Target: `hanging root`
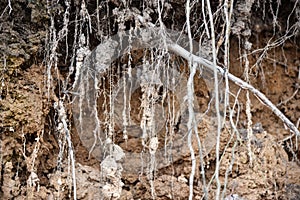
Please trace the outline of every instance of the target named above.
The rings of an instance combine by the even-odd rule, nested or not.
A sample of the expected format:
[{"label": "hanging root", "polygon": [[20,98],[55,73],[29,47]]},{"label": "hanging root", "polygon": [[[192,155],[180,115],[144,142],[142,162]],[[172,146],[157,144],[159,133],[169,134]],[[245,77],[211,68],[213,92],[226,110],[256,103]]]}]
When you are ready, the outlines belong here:
[{"label": "hanging root", "polygon": [[[249,84],[239,78],[235,76],[230,73],[228,73],[228,79],[232,81],[237,85],[244,89],[248,90],[254,94],[259,100],[269,108],[270,108],[272,112],[280,118],[286,125],[289,129],[299,137],[300,137],[300,133],[296,126],[271,102],[264,94]],[[225,74],[225,70],[219,66],[215,65],[211,62],[201,57],[192,54],[180,46],[176,44],[173,43],[168,45],[168,49],[188,60],[193,60],[191,61],[196,62],[212,70],[217,69],[218,73],[223,74]]]},{"label": "hanging root", "polygon": [[68,144],[69,151],[69,155],[71,160],[72,172],[73,191],[73,196],[74,200],[76,200],[76,183],[75,164],[75,160],[72,142],[71,139],[70,133],[67,122],[67,118],[65,110],[65,108],[62,101],[57,101],[59,102],[55,102],[53,108],[57,111],[58,117],[58,122],[57,129],[60,135],[65,135],[65,138]]}]

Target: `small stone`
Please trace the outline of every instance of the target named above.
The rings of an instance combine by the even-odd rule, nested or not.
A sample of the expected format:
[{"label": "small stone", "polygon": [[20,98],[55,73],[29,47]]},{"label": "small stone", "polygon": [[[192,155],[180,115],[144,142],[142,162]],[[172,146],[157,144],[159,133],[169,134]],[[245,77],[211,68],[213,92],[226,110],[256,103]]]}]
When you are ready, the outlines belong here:
[{"label": "small stone", "polygon": [[183,183],[187,183],[188,181],[182,173],[178,178],[178,182]]}]

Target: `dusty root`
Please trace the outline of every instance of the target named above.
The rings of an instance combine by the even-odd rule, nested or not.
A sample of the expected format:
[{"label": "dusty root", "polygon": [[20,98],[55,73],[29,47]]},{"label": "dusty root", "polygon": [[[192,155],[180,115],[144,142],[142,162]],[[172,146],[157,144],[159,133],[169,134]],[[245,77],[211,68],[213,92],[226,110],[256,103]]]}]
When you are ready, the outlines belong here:
[{"label": "dusty root", "polygon": [[[2,178],[1,183],[1,198],[6,199],[12,198],[21,199],[25,197],[39,199],[69,199],[72,195],[72,185],[69,164],[65,162],[61,165],[61,170],[57,170],[59,142],[59,136],[52,134],[51,121],[45,121],[45,116],[54,114],[46,108],[47,101],[42,91],[43,74],[38,65],[33,65],[25,71],[20,71],[19,75],[9,82],[10,91],[1,105],[4,111],[0,114],[5,118],[5,126],[1,135],[1,163]],[[293,156],[287,148],[287,141],[282,142],[286,133],[283,129],[280,135],[277,130],[273,132],[273,121],[266,117],[271,113],[262,113],[263,107],[258,104],[253,106],[253,111],[264,117],[263,128],[254,134],[251,143],[254,159],[251,166],[249,162],[249,153],[246,146],[247,140],[244,129],[239,129],[242,138],[239,141],[230,128],[224,128],[221,139],[221,149],[223,153],[220,171],[221,183],[225,182],[224,178],[231,162],[234,143],[237,142],[234,152],[234,164],[228,174],[227,190],[224,195],[237,194],[245,199],[297,199],[300,194],[299,189],[300,171],[299,164],[293,160]],[[156,199],[186,199],[189,189],[188,179],[191,169],[191,165],[188,148],[185,146],[174,153],[174,164],[165,165],[157,169],[154,181]],[[72,137],[77,159],[76,169],[77,199],[97,199],[101,197],[100,189],[102,189],[100,164],[93,159],[87,159],[89,153],[81,144],[75,129],[72,129]],[[122,175],[123,188],[120,199],[151,199],[151,189],[147,175],[131,174],[124,171]],[[208,128],[211,122],[207,120],[203,120],[199,127],[200,136],[206,144],[205,163],[206,177],[208,181],[213,177],[215,161],[214,140],[207,140],[207,135],[211,136]],[[201,199],[203,194],[199,163],[197,167],[194,188],[194,199]],[[129,138],[127,145],[123,142],[119,144],[126,151],[141,151],[141,141],[136,138]],[[43,127],[50,132],[43,132],[39,151],[35,157],[34,148],[37,143],[36,138],[42,134]],[[214,199],[215,184],[213,181],[209,188],[209,198]],[[289,104],[284,105],[288,110],[290,106],[297,107],[297,99],[293,99]],[[205,93],[205,89],[195,87],[196,91]],[[193,142],[193,145],[197,153],[197,143]],[[163,144],[163,135],[158,140]],[[30,171],[34,157],[34,168]],[[45,122],[44,127],[39,123]],[[130,162],[135,167],[135,162]],[[183,137],[182,133],[177,137]],[[293,113],[296,118],[297,113]],[[260,119],[256,117],[256,122]],[[163,148],[162,144],[158,148]]]},{"label": "dusty root", "polygon": [[[244,199],[296,199],[299,195],[299,189],[300,170],[296,163],[289,161],[287,153],[283,149],[270,134],[265,131],[255,134],[255,138],[252,139],[251,145],[254,155],[254,160],[252,166],[250,166],[246,144],[247,140],[240,140],[234,150],[234,163],[231,171],[228,172],[229,166],[233,158],[232,155],[233,146],[235,139],[229,142],[231,136],[229,131],[224,131],[222,135],[222,148],[224,151],[222,158],[220,172],[221,182],[224,183],[224,178],[227,171],[228,177],[226,196],[232,194],[237,194]],[[171,165],[158,170],[154,183],[156,199],[185,199],[189,190],[188,179],[191,168],[190,159],[188,153]],[[104,186],[100,183],[101,177],[99,168],[91,167],[79,164],[76,165],[77,195],[78,199],[97,199],[101,197],[100,188]],[[71,182],[67,163],[65,163],[61,172],[57,172],[48,175],[49,181],[48,185],[40,187],[40,190],[33,193],[36,198],[65,199],[71,194],[69,189]],[[122,179],[125,184],[122,191],[120,199],[135,199],[139,198],[146,199],[151,199],[151,189],[148,178],[144,175],[124,173]],[[214,171],[214,152],[212,151],[205,159],[206,164],[205,167],[207,181],[212,178]],[[203,194],[201,178],[199,169],[197,170],[194,189],[195,199],[201,199]],[[209,199],[214,199],[214,194],[215,184],[214,182],[210,185]],[[5,170],[9,167],[7,163]],[[228,148],[224,148],[229,143]]]},{"label": "dusty root", "polygon": [[[91,50],[120,27],[125,29],[134,27],[132,14],[140,8],[137,1],[131,1],[134,5],[128,9],[118,0],[107,1],[107,5],[96,5],[95,1],[71,1],[70,9],[66,11],[68,0],[56,2],[42,0],[28,1],[20,0],[0,1],[1,12],[0,21],[0,153],[0,199],[46,199],[50,200],[61,199],[73,199],[73,187],[68,150],[68,146],[65,142],[64,136],[57,131],[58,123],[57,113],[53,107],[54,102],[63,99],[72,142],[76,158],[77,199],[101,199],[104,186],[100,163],[95,157],[89,157],[89,153],[80,139],[72,120],[70,88],[75,78],[76,70],[72,72],[69,66],[73,55],[76,62],[76,46],[78,46],[79,32],[88,33],[90,15],[93,34],[85,35],[88,43],[86,48]],[[247,122],[245,112],[245,91],[242,90],[237,98],[240,111],[237,124],[240,134],[239,138],[228,124],[223,128],[221,138],[221,153],[220,182],[228,187],[223,196],[234,195],[250,200],[281,199],[297,200],[300,196],[300,146],[281,121],[254,96],[250,95],[251,103],[251,111],[253,123],[262,123],[262,128],[254,132],[254,137],[249,139],[245,130]],[[291,16],[295,1],[257,1],[237,0],[233,16],[234,20],[232,30],[234,36],[230,37],[230,73],[244,80],[244,64],[240,59],[240,53],[244,47],[235,36],[249,39],[248,43],[253,45],[251,50],[265,48],[272,38],[281,37],[287,27],[287,18],[291,17],[290,26],[294,27],[295,35],[286,40],[278,47],[270,46],[268,51],[253,52],[247,56],[250,63],[249,82],[252,86],[262,92],[295,124],[299,123],[300,113],[299,31],[299,6],[295,8],[295,12]],[[190,152],[186,145],[173,150],[173,163],[165,163],[162,155],[156,159],[158,164],[154,174],[153,188],[156,199],[187,199],[189,192],[189,178],[191,170]],[[142,174],[128,172],[125,164],[133,169],[141,165],[140,159],[132,160],[125,157],[124,166],[118,185],[123,185],[120,199],[152,199],[151,187],[146,167]],[[215,199],[216,181],[209,182],[214,177],[216,158],[214,134],[209,129],[213,120],[206,119],[198,126],[199,134],[204,146],[204,164],[210,199]],[[165,25],[179,30],[183,29],[186,15],[182,6],[183,1],[172,0],[165,3],[163,18]],[[129,138],[126,144],[122,138],[121,127],[117,127],[116,143],[126,152],[140,153],[143,147],[139,137]],[[210,94],[199,79],[195,79],[195,93],[200,112],[204,112],[209,102]],[[197,163],[194,185],[194,199],[201,199],[203,195],[203,187],[197,143],[194,139],[193,146],[196,153]],[[203,20],[201,14],[201,5],[197,4],[191,19],[197,41],[202,34],[200,28]],[[141,1],[148,7],[143,16],[153,23],[157,20],[157,1]],[[140,93],[133,94],[132,109],[132,118],[139,122]],[[176,127],[184,132],[173,135],[186,141],[186,121],[182,120]],[[220,41],[218,60],[223,65],[224,43],[222,34],[216,39]],[[163,130],[158,136],[158,150],[164,149],[164,135]],[[132,51],[133,64],[137,64],[144,53]],[[276,8],[276,2],[281,2],[277,18],[267,10]],[[230,92],[236,96],[240,87],[230,83]],[[216,14],[215,22],[222,24],[223,15]],[[44,64],[48,57],[52,58],[48,72]],[[248,142],[252,143],[251,148],[253,160],[250,164]],[[110,16],[113,8],[122,7],[115,15]],[[213,6],[216,11],[219,0],[215,0]],[[99,102],[99,112],[104,101],[103,97]],[[92,123],[89,115],[85,123]],[[13,10],[9,10],[8,2],[10,2]],[[235,102],[230,96],[230,105]],[[217,31],[222,31],[223,27],[218,27]],[[75,26],[79,28],[76,36]],[[129,64],[127,60],[120,64]],[[107,182],[114,182],[107,177]],[[50,24],[51,16],[54,24]],[[263,20],[261,14],[266,14]],[[60,39],[55,38],[55,32]],[[63,37],[66,32],[68,37]],[[70,76],[67,81],[68,72]]]},{"label": "dusty root", "polygon": [[[260,130],[251,141],[254,154],[254,163],[250,166],[245,136],[241,135],[241,139],[235,148],[234,163],[231,171],[229,171],[226,195],[237,194],[245,199],[296,199],[300,195],[299,191],[300,169],[296,162],[291,161],[290,157],[272,133]],[[51,134],[44,134],[41,149],[36,158],[35,170],[38,180],[29,188],[27,183],[30,173],[21,173],[21,167],[29,167],[22,153],[24,139],[20,136],[10,137],[16,133],[7,131],[1,135],[2,157],[2,178],[1,195],[3,199],[13,198],[18,199],[24,199],[24,196],[40,199],[68,199],[71,194],[71,177],[68,163],[63,163],[60,171],[56,169],[58,149],[58,144]],[[173,164],[162,168],[157,171],[154,183],[155,192],[157,199],[185,199],[189,189],[188,182],[191,166],[188,148],[180,150],[180,156],[176,158]],[[77,195],[78,199],[95,199],[100,198],[101,174],[99,163],[94,160],[87,160],[88,152],[83,148],[73,129],[73,138],[77,161],[76,167]],[[151,193],[149,181],[145,175],[124,173],[121,178],[124,184],[120,199],[151,199]],[[231,161],[234,142],[238,140],[235,135],[225,128],[221,138],[221,149],[225,152],[222,157],[220,174],[222,183]],[[35,123],[31,123],[30,129],[26,129],[26,156],[31,158],[35,142],[39,128]],[[210,181],[214,172],[215,153],[212,148],[206,155],[205,160],[206,178]],[[202,199],[202,183],[198,164],[196,173],[194,190],[196,199]],[[42,106],[35,104],[34,109],[29,109],[26,115],[17,115],[26,119],[31,119],[25,116],[35,115],[41,117]],[[29,71],[22,74],[23,80],[30,79],[28,75],[40,77],[37,66],[32,66]],[[201,138],[206,138],[208,122],[204,120],[199,129]],[[140,140],[130,139],[127,144],[131,150],[140,148]],[[36,96],[37,102],[43,97],[36,92],[37,96],[31,95],[31,99]],[[210,187],[211,192],[215,188],[214,181]],[[210,192],[209,199],[214,198],[214,193]],[[31,101],[25,102],[27,106],[33,105]],[[26,96],[26,89],[19,93]],[[33,132],[32,140],[29,136],[30,130]],[[193,143],[196,150],[197,144]],[[161,142],[164,138],[159,138]],[[244,129],[239,131],[243,133]],[[228,148],[225,148],[228,143]]]}]

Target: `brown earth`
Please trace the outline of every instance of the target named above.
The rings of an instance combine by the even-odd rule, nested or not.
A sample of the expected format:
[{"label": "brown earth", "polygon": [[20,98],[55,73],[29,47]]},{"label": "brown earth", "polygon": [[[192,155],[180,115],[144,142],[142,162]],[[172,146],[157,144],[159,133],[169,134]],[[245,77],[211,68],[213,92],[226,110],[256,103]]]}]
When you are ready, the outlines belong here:
[{"label": "brown earth", "polygon": [[[59,63],[58,67],[52,71],[51,89],[48,94],[46,71],[46,67],[43,61],[45,41],[48,26],[42,22],[50,17],[45,13],[46,5],[44,1],[20,1],[12,2],[13,9],[11,15],[1,15],[0,40],[1,63],[0,68],[0,169],[1,173],[0,182],[0,199],[73,199],[72,183],[67,144],[63,136],[59,135],[56,129],[57,123],[57,115],[52,104],[59,99],[60,84],[66,79],[66,65]],[[245,111],[246,93],[243,89],[238,98],[241,107],[238,128],[242,137],[238,139],[229,123],[224,124],[221,137],[221,153],[220,180],[222,184],[227,180],[227,189],[223,195],[237,194],[244,199],[290,199],[295,200],[300,199],[300,146],[295,136],[288,138],[291,134],[277,117],[253,95],[250,95],[253,124],[260,125],[257,129],[253,128],[254,136],[251,140],[251,148],[253,152],[253,161],[250,165],[249,154],[247,146],[248,141],[245,130],[247,122]],[[258,66],[252,67],[249,75],[251,84],[262,92],[295,124],[299,123],[300,115],[300,65],[299,36],[287,41],[281,45],[268,51],[267,55]],[[101,199],[102,180],[99,160],[89,156],[89,152],[82,144],[77,131],[72,122],[71,103],[66,105],[69,120],[72,140],[76,161],[77,199]],[[189,177],[191,170],[191,161],[188,147],[184,146],[174,158],[174,162],[158,169],[155,175],[154,184],[156,199],[187,199],[189,192]],[[152,199],[150,182],[145,174],[129,173],[124,172],[122,176],[123,188],[121,199]],[[239,77],[243,78],[244,69],[243,64],[240,60],[240,49],[238,39],[233,36],[230,43],[230,72]],[[254,30],[250,40],[253,44],[253,49],[263,48],[271,36],[269,28],[266,24],[262,29]],[[210,148],[204,157],[205,174],[207,182],[214,176],[216,159],[214,148]],[[215,143],[214,137],[210,138],[209,128],[212,118],[201,121],[198,127],[201,139],[206,138],[206,145],[214,147]],[[198,160],[194,182],[194,199],[201,199],[203,194],[201,174],[201,169]],[[207,105],[207,89],[198,78],[195,82],[195,93],[199,96],[197,100],[200,106]],[[131,138],[126,143],[120,139],[118,144],[126,151],[133,151],[140,152],[142,147],[139,139]],[[248,55],[249,62],[251,67],[257,61],[260,53]],[[215,195],[216,184],[214,180],[210,185],[209,199],[213,199]],[[231,91],[235,96],[240,88],[230,82]],[[258,24],[262,23],[259,18],[252,16],[252,24]],[[140,105],[140,100],[134,100],[130,103],[136,107]],[[163,139],[161,135],[159,148],[163,148]],[[4,9],[7,3],[0,3],[0,7]],[[234,104],[233,95],[229,103]],[[231,162],[235,162],[230,170],[229,166]],[[134,117],[139,118],[137,110]],[[198,151],[194,152],[199,159]],[[196,141],[193,145],[197,149]]]}]

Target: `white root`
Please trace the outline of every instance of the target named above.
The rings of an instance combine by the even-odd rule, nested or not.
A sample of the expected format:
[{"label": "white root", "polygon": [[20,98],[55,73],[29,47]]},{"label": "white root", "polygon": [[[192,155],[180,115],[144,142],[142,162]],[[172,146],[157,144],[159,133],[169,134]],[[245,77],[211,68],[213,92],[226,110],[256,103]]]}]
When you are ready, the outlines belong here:
[{"label": "white root", "polygon": [[[230,73],[228,73],[228,79],[232,81],[237,85],[244,89],[248,90],[251,92],[262,102],[277,116],[282,120],[289,129],[299,137],[300,137],[300,133],[296,126],[271,102],[264,94],[252,86],[241,79],[235,76]],[[168,49],[173,52],[174,52],[179,55],[188,60],[193,60],[193,62],[196,62],[212,70],[217,69],[218,73],[223,74],[225,74],[225,70],[219,66],[215,65],[211,62],[201,57],[192,54],[180,46],[174,43],[168,45]]]}]

